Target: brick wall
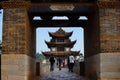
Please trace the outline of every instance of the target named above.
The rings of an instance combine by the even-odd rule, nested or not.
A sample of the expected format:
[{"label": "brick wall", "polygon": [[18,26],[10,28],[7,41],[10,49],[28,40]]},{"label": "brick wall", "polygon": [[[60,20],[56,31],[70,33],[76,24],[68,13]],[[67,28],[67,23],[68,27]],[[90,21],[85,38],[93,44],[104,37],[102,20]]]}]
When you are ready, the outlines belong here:
[{"label": "brick wall", "polygon": [[18,80],[34,80],[35,78],[35,59],[34,61],[35,55],[35,49],[36,49],[35,45],[36,39],[35,37],[36,33],[36,29],[33,27],[31,27],[29,19],[28,10],[25,8],[21,8],[22,7],[18,8],[6,8],[4,9],[3,24],[3,42],[2,46],[3,48],[2,57],[2,61],[1,66],[2,64],[1,70],[2,80],[13,80],[11,79]]},{"label": "brick wall", "polygon": [[35,42],[36,38],[35,40],[36,29],[35,29],[28,24],[30,24],[29,21],[29,17],[26,9],[22,8],[15,8],[13,9],[4,9],[4,13],[3,26],[3,54],[4,54],[8,53],[7,54],[11,53],[14,54],[12,53],[17,54],[25,54],[29,55],[33,57],[35,56]]},{"label": "brick wall", "polygon": [[102,9],[98,10],[100,11],[100,38],[101,36],[100,40],[101,46],[100,44],[101,48],[101,52],[120,52],[120,9],[113,9],[110,8],[106,9]]}]

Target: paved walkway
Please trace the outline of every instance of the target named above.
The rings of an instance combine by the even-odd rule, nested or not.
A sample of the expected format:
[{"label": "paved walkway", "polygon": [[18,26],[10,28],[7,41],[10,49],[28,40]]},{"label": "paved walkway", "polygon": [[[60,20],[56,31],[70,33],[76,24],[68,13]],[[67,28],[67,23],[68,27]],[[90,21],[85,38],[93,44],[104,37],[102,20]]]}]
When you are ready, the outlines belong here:
[{"label": "paved walkway", "polygon": [[39,80],[89,80],[85,78],[81,76],[80,76],[77,74],[71,72],[67,72],[69,71],[65,68],[61,68],[63,69],[60,71],[58,69],[57,67],[53,72],[49,72],[49,73],[45,75],[40,78],[36,79]]}]

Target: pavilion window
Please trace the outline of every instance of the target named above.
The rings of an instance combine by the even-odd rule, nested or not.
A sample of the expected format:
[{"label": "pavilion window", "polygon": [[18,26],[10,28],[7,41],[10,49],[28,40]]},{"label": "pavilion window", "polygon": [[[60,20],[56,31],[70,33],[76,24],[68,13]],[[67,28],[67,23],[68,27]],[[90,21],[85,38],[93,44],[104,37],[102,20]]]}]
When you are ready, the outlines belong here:
[{"label": "pavilion window", "polygon": [[63,47],[59,47],[58,46],[57,51],[64,51],[64,48]]},{"label": "pavilion window", "polygon": [[55,40],[53,39],[51,39],[51,42],[55,42]]},{"label": "pavilion window", "polygon": [[64,42],[64,39],[58,39],[57,42]]},{"label": "pavilion window", "polygon": [[52,46],[51,51],[56,51],[56,49],[57,48],[53,47]]},{"label": "pavilion window", "polygon": [[66,51],[70,51],[70,48],[66,47],[65,50]]}]

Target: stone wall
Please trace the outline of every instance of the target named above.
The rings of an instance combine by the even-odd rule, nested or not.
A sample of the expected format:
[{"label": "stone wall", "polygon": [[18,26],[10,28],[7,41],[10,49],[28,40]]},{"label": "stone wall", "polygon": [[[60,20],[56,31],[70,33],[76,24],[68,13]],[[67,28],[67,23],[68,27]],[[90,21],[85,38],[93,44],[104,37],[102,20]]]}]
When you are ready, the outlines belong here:
[{"label": "stone wall", "polygon": [[119,74],[120,76],[120,53],[101,53],[90,57],[85,60],[86,65],[87,63],[86,68],[86,76],[91,80],[119,80],[120,78]]},{"label": "stone wall", "polygon": [[5,53],[10,54],[8,53],[24,54],[25,52],[26,47],[24,46],[25,44],[25,29],[26,23],[25,25],[26,19],[25,21],[25,16],[24,12],[25,14],[25,9],[4,9],[3,25],[3,44],[2,42],[3,48],[3,54]]},{"label": "stone wall", "polygon": [[1,57],[2,61],[1,62],[1,77],[2,75],[1,79],[4,80],[35,80],[35,59],[24,54],[2,54]]},{"label": "stone wall", "polygon": [[40,63],[40,74],[41,76],[49,73],[50,71],[50,64],[48,63]]},{"label": "stone wall", "polygon": [[101,9],[99,10],[100,14],[99,13],[100,19],[100,38],[101,36],[100,40],[101,46],[100,44],[101,48],[101,52],[110,52],[108,53],[113,52],[120,52],[120,9],[116,9],[112,8],[114,9],[108,8],[106,9]]},{"label": "stone wall", "polygon": [[36,62],[36,76],[38,77],[48,74],[50,71],[50,63],[48,62],[46,63]]},{"label": "stone wall", "polygon": [[2,42],[3,40],[2,47],[3,51],[2,52],[2,64],[1,62],[2,67],[1,70],[2,80],[31,80],[35,80],[35,53],[36,49],[35,45],[36,40],[35,35],[36,37],[36,29],[30,25],[29,15],[28,12],[27,8],[20,7],[18,8],[8,8],[8,7],[4,9],[3,24],[3,35]]},{"label": "stone wall", "polygon": [[[99,23],[100,33],[99,31],[100,35],[99,37],[100,41],[100,52],[102,53],[99,53],[93,56],[86,57],[85,61],[86,69],[86,75],[92,80],[118,80],[120,79],[119,74],[120,76],[120,61],[119,63],[120,57],[120,9],[116,8],[100,8],[99,11]],[[91,54],[91,51],[90,52]]]},{"label": "stone wall", "polygon": [[[117,5],[117,7],[114,6],[113,9],[109,3],[109,6],[107,7],[99,7],[98,16],[99,17],[98,19],[99,23],[98,28],[99,28],[98,30],[100,34],[98,36],[100,37],[96,39],[96,36],[94,36],[95,34],[94,35],[91,31],[91,33],[89,31],[89,35],[90,34],[92,33],[93,35],[95,40],[99,39],[101,40],[96,41],[95,44],[92,42],[90,43],[91,47],[89,46],[89,44],[87,49],[88,49],[86,53],[90,55],[85,58],[85,68],[86,76],[89,77],[90,80],[118,80],[120,79],[119,74],[120,76],[120,61],[119,63],[120,59],[120,10]],[[98,48],[100,49],[97,49],[97,45],[95,49],[100,51],[96,54],[94,54],[95,51],[91,51],[93,45],[94,46],[98,41],[99,46]],[[88,36],[90,36],[90,41],[95,41],[93,40],[92,40],[93,38],[91,40],[91,35]],[[96,27],[91,27],[94,28],[93,30],[95,30],[95,28]],[[93,52],[94,55],[92,55]],[[95,23],[96,25],[96,20]],[[88,48],[90,47],[90,49]]]},{"label": "stone wall", "polygon": [[120,52],[118,53],[101,53],[100,56],[100,80],[120,80]]},{"label": "stone wall", "polygon": [[85,76],[89,78],[91,80],[99,80],[100,78],[100,54],[96,54],[96,55],[89,57],[88,56],[85,60]]},{"label": "stone wall", "polygon": [[27,10],[24,8],[12,8],[8,9],[4,9],[3,25],[3,45],[2,43],[3,54],[26,54],[30,56],[35,57],[35,48],[36,50],[35,44],[36,40],[35,42],[36,38],[35,37],[36,33],[36,29],[35,28],[30,26],[29,20],[29,16]]}]

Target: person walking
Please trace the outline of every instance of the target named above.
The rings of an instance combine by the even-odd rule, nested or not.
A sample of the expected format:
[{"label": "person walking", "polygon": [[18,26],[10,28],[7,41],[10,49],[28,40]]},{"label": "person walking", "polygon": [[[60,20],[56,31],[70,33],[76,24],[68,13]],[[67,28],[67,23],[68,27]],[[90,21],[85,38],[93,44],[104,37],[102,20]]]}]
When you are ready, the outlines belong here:
[{"label": "person walking", "polygon": [[49,59],[50,65],[50,72],[55,70],[54,69],[55,58],[53,54],[52,53]]},{"label": "person walking", "polygon": [[73,72],[74,63],[75,59],[72,53],[69,57],[70,67],[70,71]]},{"label": "person walking", "polygon": [[60,71],[61,69],[62,58],[60,57],[58,57],[58,65]]},{"label": "person walking", "polygon": [[70,73],[70,62],[69,57],[68,55],[67,62],[68,70]]}]

